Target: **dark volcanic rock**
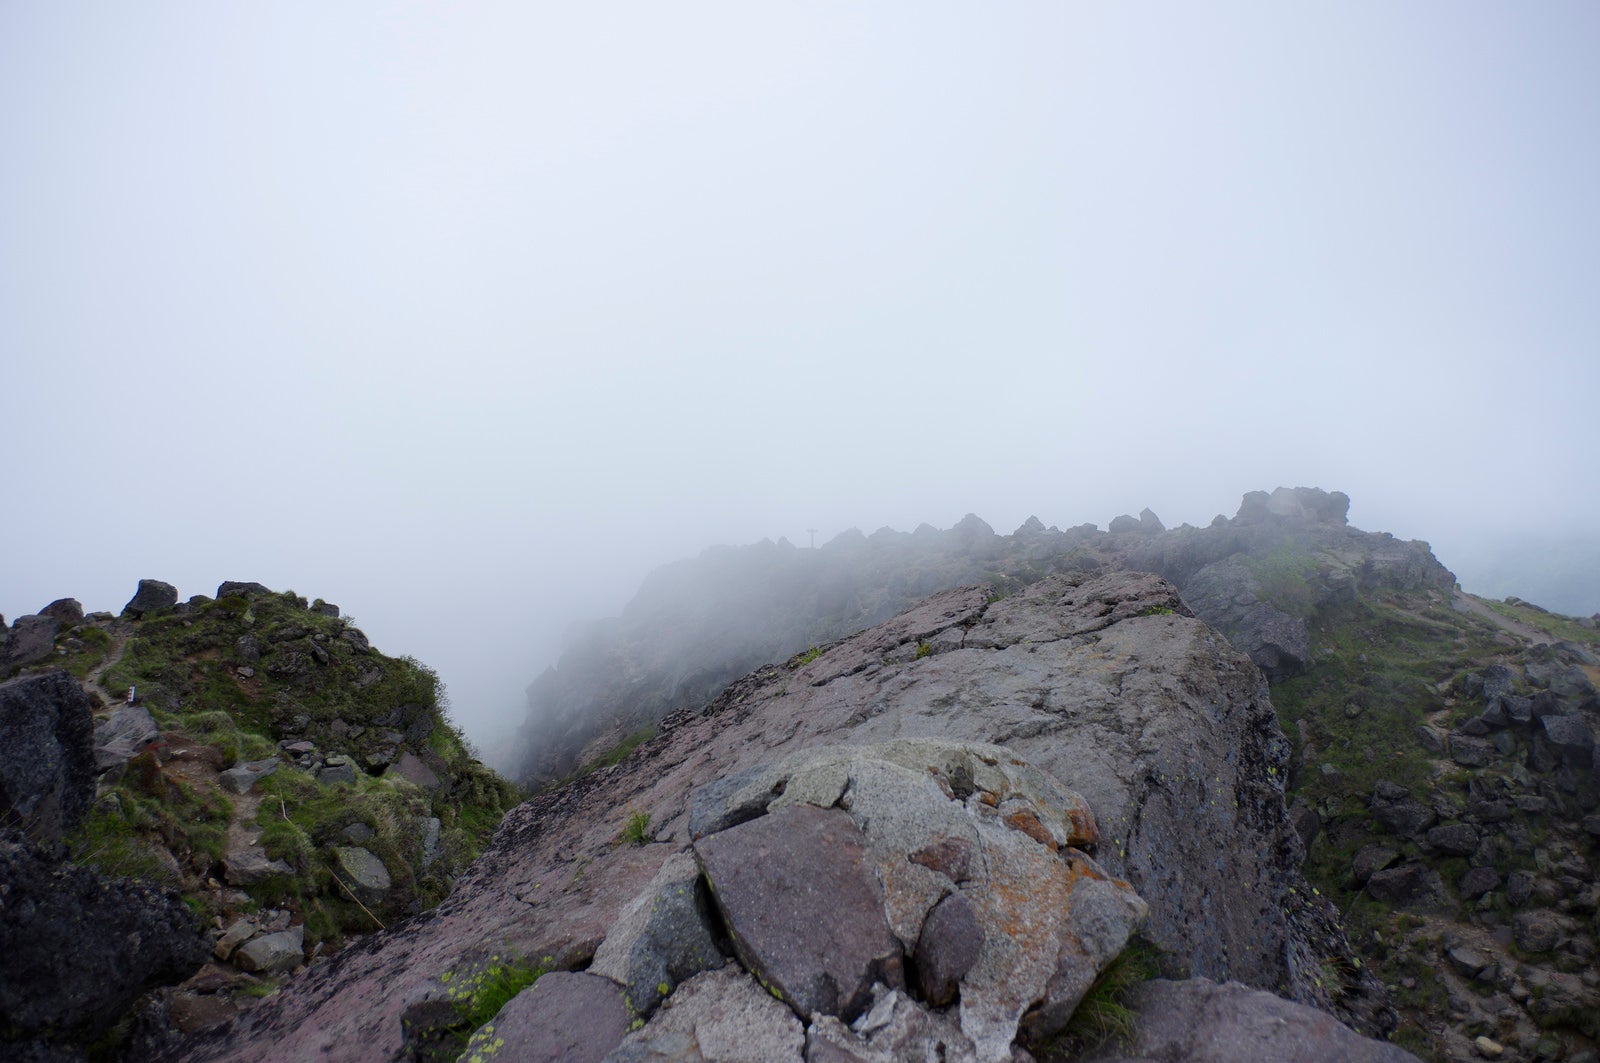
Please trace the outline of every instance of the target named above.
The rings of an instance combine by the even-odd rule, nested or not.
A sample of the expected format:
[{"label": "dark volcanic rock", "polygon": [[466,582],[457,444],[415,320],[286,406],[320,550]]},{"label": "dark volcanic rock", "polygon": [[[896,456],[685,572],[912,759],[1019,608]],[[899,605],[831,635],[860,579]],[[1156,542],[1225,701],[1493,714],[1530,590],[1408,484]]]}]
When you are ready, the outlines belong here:
[{"label": "dark volcanic rock", "polygon": [[1131,996],[1135,1032],[1131,1045],[1113,1044],[1082,1058],[1100,1063],[1240,1063],[1244,1061],[1271,1061],[1278,1063],[1416,1063],[1416,1057],[1394,1045],[1363,1037],[1324,1013],[1236,983],[1218,984],[1202,977],[1179,982],[1156,980],[1137,987]]},{"label": "dark volcanic rock", "polygon": [[225,581],[218,586],[216,598],[220,599],[225,597],[238,596],[247,598],[270,595],[274,592],[259,582],[238,581]]},{"label": "dark volcanic rock", "polygon": [[42,615],[21,616],[13,623],[8,637],[0,646],[0,675],[6,674],[13,669],[47,659],[55,650],[55,637],[60,625],[55,618]]},{"label": "dark volcanic rock", "polygon": [[138,995],[151,986],[181,980],[205,961],[208,953],[191,913],[176,893],[124,880],[107,879],[81,867],[58,863],[13,832],[0,832],[0,956],[0,1013],[7,1025],[27,1036],[55,1032],[91,1036],[109,1026]]},{"label": "dark volcanic rock", "polygon": [[794,805],[696,841],[695,850],[744,965],[805,1019],[818,1012],[851,1020],[870,1001],[873,982],[903,985],[902,954],[885,918],[882,893],[865,862],[865,839],[846,812],[807,805]]},{"label": "dark volcanic rock", "polygon": [[1417,835],[1435,822],[1437,817],[1433,810],[1411,796],[1409,791],[1390,783],[1380,782],[1376,787],[1369,807],[1375,820],[1388,832],[1405,837],[1411,837]]},{"label": "dark volcanic rock", "polygon": [[17,826],[36,839],[55,839],[82,820],[93,798],[95,773],[92,711],[82,688],[66,671],[57,671],[0,682],[0,823]]},{"label": "dark volcanic rock", "polygon": [[135,596],[124,606],[123,615],[136,617],[173,608],[177,602],[177,589],[170,584],[158,580],[140,579]]},{"label": "dark volcanic rock", "polygon": [[1434,911],[1447,911],[1455,908],[1437,871],[1425,864],[1408,864],[1373,872],[1366,882],[1366,890],[1372,897],[1401,907]]},{"label": "dark volcanic rock", "polygon": [[39,615],[49,617],[55,620],[64,628],[69,628],[82,623],[86,617],[81,604],[76,599],[68,598],[62,598],[54,601],[39,611]]}]

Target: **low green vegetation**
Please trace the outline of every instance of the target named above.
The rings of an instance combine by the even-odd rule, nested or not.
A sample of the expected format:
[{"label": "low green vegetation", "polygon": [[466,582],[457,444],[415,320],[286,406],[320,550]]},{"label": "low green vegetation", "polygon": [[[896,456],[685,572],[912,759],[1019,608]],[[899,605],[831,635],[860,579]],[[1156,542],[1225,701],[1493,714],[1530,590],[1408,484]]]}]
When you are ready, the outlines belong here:
[{"label": "low green vegetation", "polygon": [[445,972],[438,979],[455,1011],[454,1020],[426,1031],[427,1058],[485,1061],[495,1056],[503,1045],[497,1038],[491,1021],[509,1001],[554,968],[554,957],[546,956],[536,963],[525,958],[494,955],[481,963],[460,971]]},{"label": "low green vegetation", "polygon": [[638,846],[645,844],[654,839],[650,827],[651,816],[647,811],[635,810],[629,814],[619,837],[619,843]]},{"label": "low green vegetation", "polygon": [[1315,602],[1314,591],[1309,578],[1318,568],[1317,558],[1292,541],[1286,541],[1266,555],[1246,555],[1243,562],[1257,581],[1260,597],[1289,615],[1305,618],[1311,616]]},{"label": "low green vegetation", "polygon": [[1037,1057],[1046,1063],[1062,1063],[1079,1057],[1087,1050],[1105,1045],[1110,1042],[1130,1043],[1135,1035],[1136,1014],[1129,1005],[1130,994],[1139,984],[1159,976],[1160,958],[1157,949],[1142,937],[1134,937],[1113,961],[1103,969],[1078,1004],[1065,1030],[1048,1044],[1040,1047]]},{"label": "low green vegetation", "polygon": [[1558,639],[1585,644],[1600,644],[1600,630],[1585,626],[1576,619],[1548,612],[1525,602],[1499,601],[1479,599],[1488,608],[1501,615],[1546,633]]},{"label": "low green vegetation", "polygon": [[[286,906],[304,913],[307,943],[331,942],[436,904],[491,838],[505,811],[521,798],[517,789],[481,764],[449,717],[442,685],[433,671],[412,658],[391,658],[370,649],[348,621],[314,611],[294,593],[225,597],[133,622],[121,660],[100,675],[100,685],[117,700],[137,687],[137,700],[175,744],[200,751],[200,758],[165,764],[148,752],[135,758],[67,841],[72,859],[110,873],[152,880],[181,890],[197,914],[208,918],[219,894],[205,882],[223,879],[228,827],[241,800],[255,813],[243,826],[258,836],[269,859],[282,860],[292,871],[244,886],[253,907]],[[215,769],[280,757],[280,742],[305,739],[321,756],[342,757],[354,779],[334,782],[286,761],[256,782],[250,798],[229,798],[218,785]],[[338,846],[359,844],[380,858],[392,884],[382,901],[361,906],[338,876]],[[385,769],[404,755],[416,758],[440,781],[431,791]],[[73,630],[70,640],[104,649],[111,641],[102,627]],[[423,849],[433,818],[439,821],[437,842]]]}]

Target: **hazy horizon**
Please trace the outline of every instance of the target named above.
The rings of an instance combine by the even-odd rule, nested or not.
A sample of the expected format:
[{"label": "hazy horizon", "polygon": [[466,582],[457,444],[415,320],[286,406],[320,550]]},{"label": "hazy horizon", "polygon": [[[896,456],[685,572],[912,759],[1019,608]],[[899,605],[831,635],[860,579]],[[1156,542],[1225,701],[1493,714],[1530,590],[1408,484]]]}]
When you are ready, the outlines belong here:
[{"label": "hazy horizon", "polygon": [[469,735],[489,742],[574,624],[617,612],[648,570],[713,545],[953,523],[972,511],[1006,534],[1030,515],[1063,527],[1151,508],[1170,526],[1233,513],[1243,492],[1301,485],[1348,492],[1354,526],[1427,541],[1471,590],[1538,598],[1593,584],[1553,566],[1600,566],[1591,409],[1600,387],[1600,63],[1600,8],[1590,3],[1277,5],[873,4],[527,5],[64,3],[0,7],[0,424],[7,429],[0,609],[9,620],[62,596],[116,611],[144,576],[173,582],[186,597],[238,578],[339,603],[387,654],[412,654],[440,671]]}]

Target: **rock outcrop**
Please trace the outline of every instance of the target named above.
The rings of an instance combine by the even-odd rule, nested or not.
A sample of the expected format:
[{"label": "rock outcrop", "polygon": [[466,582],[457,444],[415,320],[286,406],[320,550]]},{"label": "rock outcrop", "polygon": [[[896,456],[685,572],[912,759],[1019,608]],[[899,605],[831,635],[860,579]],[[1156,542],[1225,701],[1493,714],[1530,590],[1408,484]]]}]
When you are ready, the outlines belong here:
[{"label": "rock outcrop", "polygon": [[[0,956],[0,1018],[9,1039],[46,1044],[60,1039],[91,1040],[100,1034],[149,986],[180,979],[202,964],[207,951],[192,913],[175,893],[124,880],[110,879],[65,863],[13,832],[0,830]],[[10,1043],[6,1051],[22,1050]]]},{"label": "rock outcrop", "polygon": [[[451,1014],[460,972],[487,949],[564,970],[634,970],[641,911],[691,852],[706,872],[736,962],[694,975],[687,964],[648,1022],[614,1049],[613,1059],[719,1058],[729,1024],[772,1049],[761,1058],[905,1058],[914,1045],[945,1046],[950,1058],[1005,1058],[1013,1038],[1044,1039],[1060,1028],[1086,987],[1140,925],[1171,973],[1270,988],[1373,1033],[1393,1024],[1381,987],[1361,971],[1331,909],[1299,876],[1301,849],[1281,794],[1288,754],[1258,670],[1186,609],[1172,585],[1154,575],[1053,576],[999,602],[985,589],[953,590],[813,656],[747,675],[710,704],[674,714],[623,762],[538,796],[509,813],[493,844],[439,909],[313,966],[233,1026],[187,1046],[192,1058],[394,1058],[404,1045],[403,1015]],[[827,927],[807,883],[837,900],[851,930],[805,937],[805,922]],[[810,880],[787,852],[828,836]],[[764,890],[793,899],[764,911],[739,899]],[[703,904],[677,909],[686,924],[705,917]],[[626,819],[650,824],[621,843]]]},{"label": "rock outcrop", "polygon": [[81,687],[65,672],[57,671],[0,682],[0,826],[16,827],[35,839],[59,840],[63,832],[82,820],[94,795],[95,764],[92,711]]}]

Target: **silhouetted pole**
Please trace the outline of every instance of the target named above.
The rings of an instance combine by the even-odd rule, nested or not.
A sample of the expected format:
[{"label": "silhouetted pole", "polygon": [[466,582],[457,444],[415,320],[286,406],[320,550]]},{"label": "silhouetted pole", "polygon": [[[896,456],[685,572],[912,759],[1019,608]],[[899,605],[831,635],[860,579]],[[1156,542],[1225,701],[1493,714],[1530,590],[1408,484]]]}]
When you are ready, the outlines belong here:
[{"label": "silhouetted pole", "polygon": [[810,546],[813,550],[815,547],[815,535],[818,529],[810,528],[807,530],[810,536]]}]

